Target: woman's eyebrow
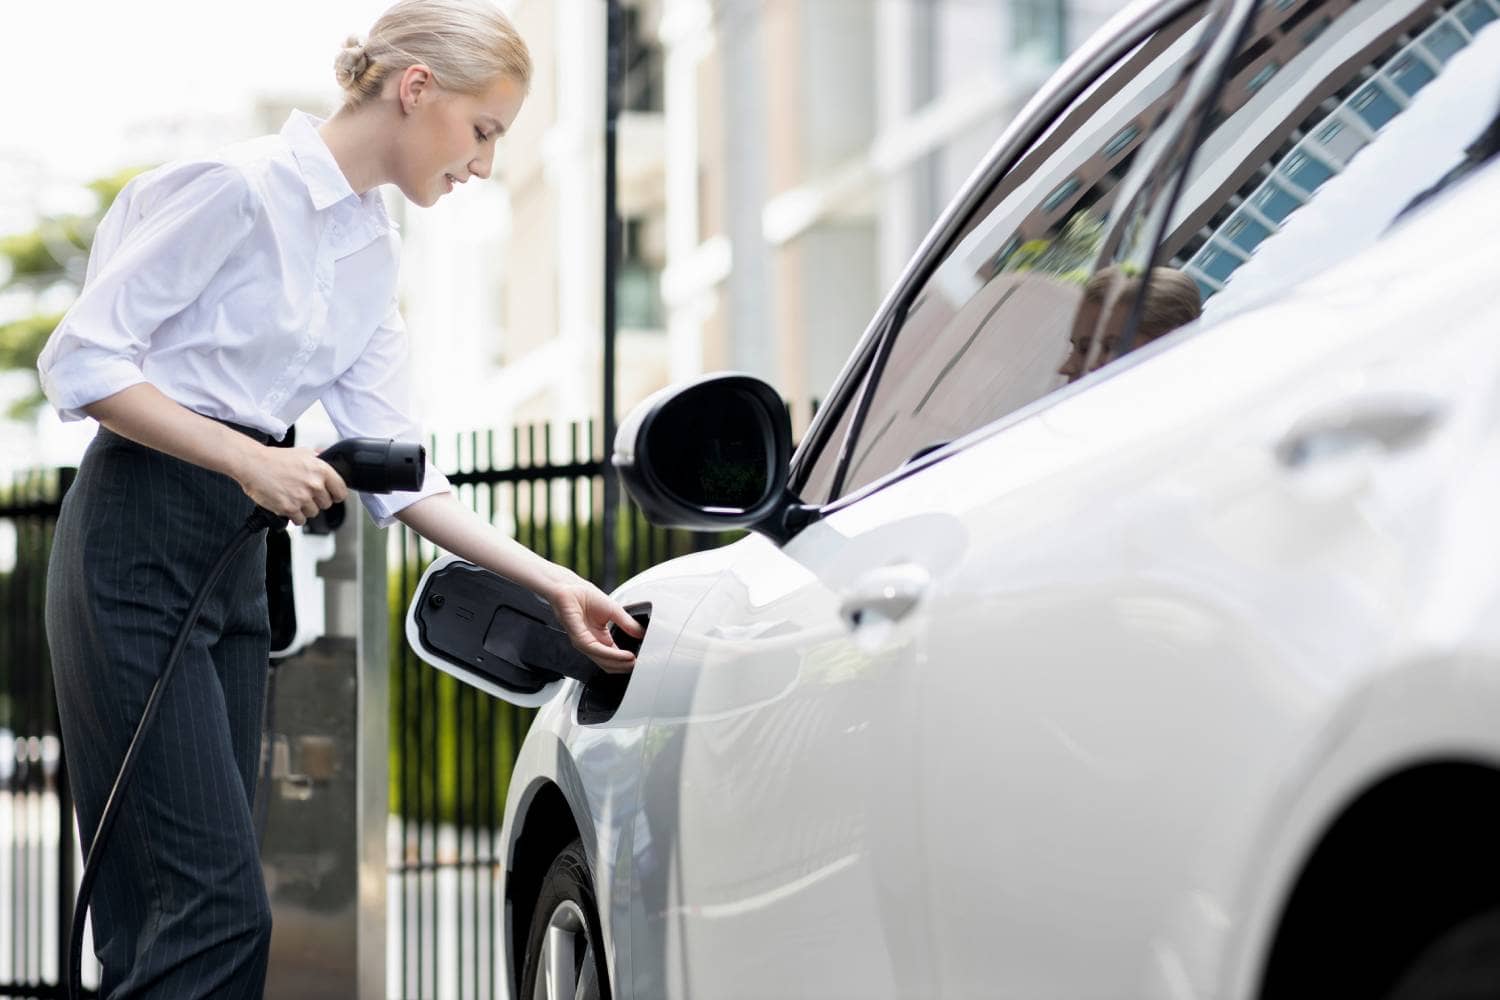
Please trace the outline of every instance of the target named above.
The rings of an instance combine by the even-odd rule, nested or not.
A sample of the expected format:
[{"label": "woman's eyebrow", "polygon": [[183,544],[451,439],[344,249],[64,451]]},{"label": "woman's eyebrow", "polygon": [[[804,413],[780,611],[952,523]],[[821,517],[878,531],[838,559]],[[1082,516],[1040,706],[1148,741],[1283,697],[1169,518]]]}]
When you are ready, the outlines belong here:
[{"label": "woman's eyebrow", "polygon": [[482,120],[488,122],[494,129],[497,135],[504,135],[506,131],[506,127],[501,123],[499,119],[487,114],[481,116]]}]

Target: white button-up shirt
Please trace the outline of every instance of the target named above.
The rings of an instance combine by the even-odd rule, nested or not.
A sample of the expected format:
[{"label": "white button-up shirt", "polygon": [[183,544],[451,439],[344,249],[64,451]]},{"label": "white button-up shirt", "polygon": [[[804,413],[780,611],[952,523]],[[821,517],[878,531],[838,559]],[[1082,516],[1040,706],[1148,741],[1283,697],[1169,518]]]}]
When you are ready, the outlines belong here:
[{"label": "white button-up shirt", "polygon": [[[412,417],[407,337],[396,299],[400,239],[376,189],[356,196],[317,129],[322,120],[296,110],[278,133],[231,145],[210,158],[174,161],[135,177],[125,186],[97,228],[82,292],[45,344],[38,363],[43,390],[64,421],[84,418],[82,407],[145,380],[190,410],[267,431],[277,438],[315,401],[321,401],[338,434],[421,442],[421,429]],[[421,492],[359,495],[379,527],[393,524],[395,513],[419,499],[451,488],[443,475],[429,462]]]}]

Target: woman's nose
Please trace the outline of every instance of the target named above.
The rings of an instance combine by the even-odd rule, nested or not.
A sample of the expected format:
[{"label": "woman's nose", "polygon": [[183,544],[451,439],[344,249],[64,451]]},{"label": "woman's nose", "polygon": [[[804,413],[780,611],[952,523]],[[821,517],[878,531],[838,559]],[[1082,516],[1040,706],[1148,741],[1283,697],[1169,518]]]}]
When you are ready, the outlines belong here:
[{"label": "woman's nose", "polygon": [[478,156],[471,160],[469,167],[470,173],[482,179],[488,179],[491,174],[494,152],[493,144],[487,144]]}]

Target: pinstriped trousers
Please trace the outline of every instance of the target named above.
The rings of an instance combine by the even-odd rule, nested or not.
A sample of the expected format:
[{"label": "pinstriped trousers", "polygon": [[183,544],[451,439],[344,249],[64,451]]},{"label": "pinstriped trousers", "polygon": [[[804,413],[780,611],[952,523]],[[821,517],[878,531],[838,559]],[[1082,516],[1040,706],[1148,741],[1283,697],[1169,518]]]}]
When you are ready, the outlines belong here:
[{"label": "pinstriped trousers", "polygon": [[[150,732],[101,862],[92,908],[95,951],[103,967],[100,995],[107,998],[258,1000],[263,994],[271,918],[252,822],[270,641],[265,586],[265,536],[244,547],[208,599]],[[128,440],[100,427],[62,504],[49,565],[45,616],[64,744],[84,849],[88,850],[121,761],[190,602],[223,549],[254,508],[234,480]]]}]

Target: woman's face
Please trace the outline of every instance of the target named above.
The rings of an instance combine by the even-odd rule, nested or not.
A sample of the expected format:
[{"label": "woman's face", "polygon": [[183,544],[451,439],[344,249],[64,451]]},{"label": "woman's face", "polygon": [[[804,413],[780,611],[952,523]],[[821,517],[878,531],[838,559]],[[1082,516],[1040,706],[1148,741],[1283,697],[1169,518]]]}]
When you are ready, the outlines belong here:
[{"label": "woman's face", "polygon": [[472,176],[487,179],[491,171],[495,144],[509,129],[521,107],[525,94],[519,83],[506,76],[497,77],[484,94],[471,95],[448,91],[437,85],[424,65],[409,66],[401,76],[398,96],[407,112],[398,133],[392,165],[394,182],[411,202],[426,208]]}]

